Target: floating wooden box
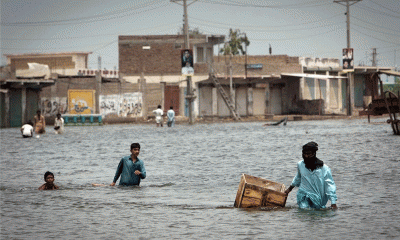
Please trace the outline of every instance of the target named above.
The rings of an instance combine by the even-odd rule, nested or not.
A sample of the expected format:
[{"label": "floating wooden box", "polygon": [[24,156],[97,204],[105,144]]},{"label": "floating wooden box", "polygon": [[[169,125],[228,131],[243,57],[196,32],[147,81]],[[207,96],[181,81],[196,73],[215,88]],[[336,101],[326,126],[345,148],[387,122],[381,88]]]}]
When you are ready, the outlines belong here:
[{"label": "floating wooden box", "polygon": [[284,207],[286,203],[287,197],[285,193],[286,188],[285,188],[284,184],[274,182],[264,179],[244,174],[243,174],[240,181],[238,191],[236,197],[234,206],[240,208],[263,207]]}]

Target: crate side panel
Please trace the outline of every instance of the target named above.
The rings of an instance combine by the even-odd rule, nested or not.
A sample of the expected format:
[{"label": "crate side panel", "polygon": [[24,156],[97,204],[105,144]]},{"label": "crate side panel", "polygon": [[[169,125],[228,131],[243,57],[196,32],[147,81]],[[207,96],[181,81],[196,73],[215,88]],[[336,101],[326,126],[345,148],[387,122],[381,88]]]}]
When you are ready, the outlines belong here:
[{"label": "crate side panel", "polygon": [[261,206],[262,198],[262,193],[258,191],[249,188],[245,188],[243,196],[240,206],[244,208],[255,207],[259,207]]},{"label": "crate side panel", "polygon": [[245,185],[245,179],[244,175],[242,175],[239,185],[237,193],[235,200],[234,207],[240,207],[242,199],[244,193]]}]

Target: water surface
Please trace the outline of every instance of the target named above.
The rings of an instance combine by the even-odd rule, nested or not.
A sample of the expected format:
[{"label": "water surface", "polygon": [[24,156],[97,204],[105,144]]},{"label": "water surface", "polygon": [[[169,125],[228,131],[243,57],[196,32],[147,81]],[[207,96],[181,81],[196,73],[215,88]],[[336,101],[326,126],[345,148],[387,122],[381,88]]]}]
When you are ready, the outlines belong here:
[{"label": "water surface", "polygon": [[[333,120],[288,122],[288,126],[273,126],[265,127],[260,123],[231,123],[180,125],[170,128],[157,128],[153,125],[114,125],[79,127],[66,127],[66,134],[56,136],[48,126],[47,133],[38,138],[23,139],[18,129],[1,129],[1,239],[10,239],[219,239],[400,239],[399,185],[400,137],[394,135],[384,118],[372,120],[377,124],[368,124],[366,120]],[[321,148],[316,155],[331,168],[337,188],[339,210],[300,210],[296,204],[297,187],[289,196],[286,208],[278,210],[264,209],[245,210],[232,208],[242,172],[289,185],[296,172],[296,164],[301,158],[301,146],[309,141],[316,141]],[[139,157],[145,162],[148,177],[143,180],[140,187],[92,187],[91,183],[111,184],[117,166],[122,156],[128,155],[131,142],[140,142],[142,149]],[[55,191],[37,191],[38,187],[43,183],[43,174],[47,171],[52,171],[61,190]]]}]

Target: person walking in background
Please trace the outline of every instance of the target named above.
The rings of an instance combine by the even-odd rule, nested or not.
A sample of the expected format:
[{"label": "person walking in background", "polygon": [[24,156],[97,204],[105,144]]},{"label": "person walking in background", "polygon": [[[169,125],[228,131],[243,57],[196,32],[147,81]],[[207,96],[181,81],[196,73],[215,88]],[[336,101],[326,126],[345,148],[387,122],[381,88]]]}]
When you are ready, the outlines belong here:
[{"label": "person walking in background", "polygon": [[173,106],[170,106],[170,108],[167,112],[167,125],[168,127],[172,127],[174,125],[175,121],[175,113],[173,109]]},{"label": "person walking in background", "polygon": [[60,113],[58,113],[56,119],[55,117],[54,128],[56,134],[62,134],[64,131],[64,119],[62,118]]},{"label": "person walking in background", "polygon": [[318,144],[314,142],[309,142],[303,146],[302,155],[304,160],[298,162],[297,167],[297,173],[292,182],[290,187],[285,191],[286,195],[290,193],[294,187],[299,187],[297,194],[297,202],[300,208],[313,208],[318,209],[325,208],[329,199],[331,202],[331,206],[333,209],[337,209],[336,200],[337,202],[336,186],[332,177],[331,169],[315,156],[318,149]]},{"label": "person walking in background", "polygon": [[28,121],[27,123],[22,126],[20,130],[21,130],[22,136],[25,138],[32,137],[33,135],[33,125],[32,121]]},{"label": "person walking in background", "polygon": [[157,109],[152,111],[155,115],[156,125],[158,128],[161,124],[161,127],[163,127],[163,110],[161,109],[161,105],[158,105]]},{"label": "person walking in background", "polygon": [[35,115],[34,120],[35,133],[40,134],[45,133],[45,129],[46,125],[44,116],[42,115],[40,110],[37,110],[37,115]]},{"label": "person walking in background", "polygon": [[140,185],[141,179],[146,179],[146,172],[143,161],[138,158],[140,151],[140,143],[131,143],[131,155],[123,157],[120,161],[119,165],[118,165],[116,173],[112,183],[109,185],[115,186],[117,180],[121,176],[120,180],[119,185],[128,186]]},{"label": "person walking in background", "polygon": [[51,172],[47,171],[44,175],[44,179],[46,183],[39,187],[38,190],[56,190],[60,188],[58,186],[54,184],[54,174]]}]

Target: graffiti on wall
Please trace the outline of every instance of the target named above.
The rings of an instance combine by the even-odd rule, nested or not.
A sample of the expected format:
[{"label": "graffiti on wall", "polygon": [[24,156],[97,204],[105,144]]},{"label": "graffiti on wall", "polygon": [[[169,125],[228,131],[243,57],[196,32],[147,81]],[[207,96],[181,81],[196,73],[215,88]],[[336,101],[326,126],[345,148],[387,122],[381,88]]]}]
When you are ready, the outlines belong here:
[{"label": "graffiti on wall", "polygon": [[127,93],[119,95],[118,94],[112,95],[100,95],[100,113],[104,116],[110,115],[114,115],[120,117],[142,117],[142,93],[138,92],[133,93]]},{"label": "graffiti on wall", "polygon": [[72,114],[93,114],[95,111],[95,91],[93,90],[79,90],[73,89],[75,90],[68,90],[68,99],[69,113]]},{"label": "graffiti on wall", "polygon": [[42,109],[44,117],[45,116],[55,116],[57,113],[66,114],[68,110],[68,106],[67,97],[57,97],[47,98],[43,97],[45,98],[41,98],[41,102],[40,107]]}]

